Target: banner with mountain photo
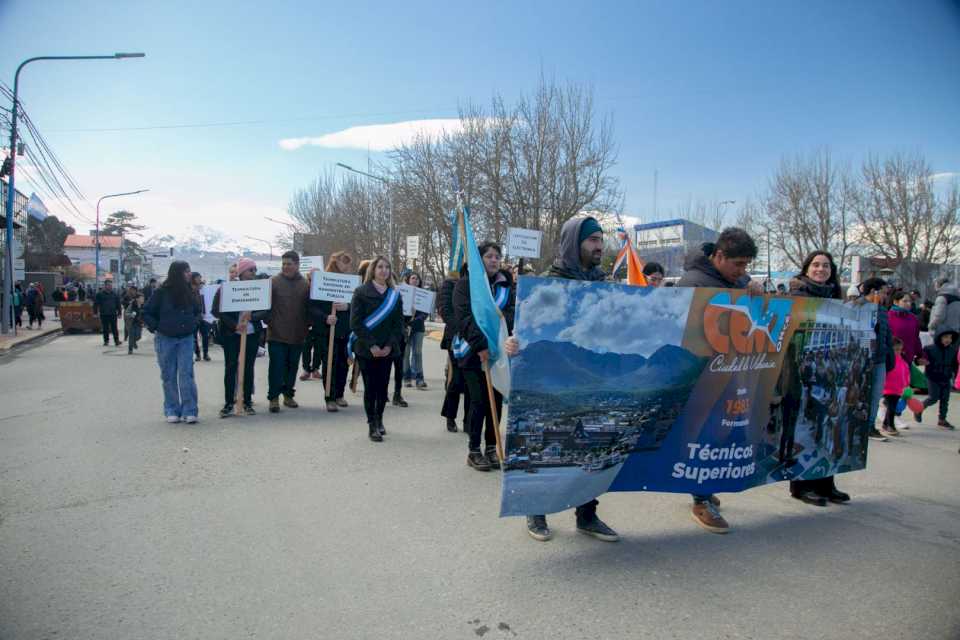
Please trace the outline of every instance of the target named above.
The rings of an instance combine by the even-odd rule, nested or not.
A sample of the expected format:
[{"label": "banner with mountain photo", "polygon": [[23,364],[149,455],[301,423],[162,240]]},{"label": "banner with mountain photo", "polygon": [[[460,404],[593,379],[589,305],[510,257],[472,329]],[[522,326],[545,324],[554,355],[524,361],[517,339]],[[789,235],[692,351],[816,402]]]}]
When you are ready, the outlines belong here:
[{"label": "banner with mountain photo", "polygon": [[754,296],[743,290],[639,287],[611,283],[523,277],[519,279],[515,328],[521,351],[511,360],[512,382],[506,428],[506,453],[501,516],[554,513],[580,505],[608,491],[655,491],[702,494],[741,491],[758,485],[792,479],[811,479],[866,467],[871,361],[874,348],[876,305],[772,295]]}]

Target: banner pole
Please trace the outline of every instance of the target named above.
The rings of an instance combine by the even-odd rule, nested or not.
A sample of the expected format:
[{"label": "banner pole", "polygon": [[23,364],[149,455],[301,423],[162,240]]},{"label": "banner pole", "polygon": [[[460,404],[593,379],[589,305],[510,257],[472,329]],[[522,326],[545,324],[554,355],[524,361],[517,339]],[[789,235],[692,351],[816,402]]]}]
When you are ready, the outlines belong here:
[{"label": "banner pole", "polygon": [[501,464],[501,469],[503,469],[505,459],[504,454],[500,431],[499,418],[496,406],[495,397],[490,374],[489,361],[483,361],[483,369],[485,376],[489,402],[495,433],[495,437],[497,454]]}]

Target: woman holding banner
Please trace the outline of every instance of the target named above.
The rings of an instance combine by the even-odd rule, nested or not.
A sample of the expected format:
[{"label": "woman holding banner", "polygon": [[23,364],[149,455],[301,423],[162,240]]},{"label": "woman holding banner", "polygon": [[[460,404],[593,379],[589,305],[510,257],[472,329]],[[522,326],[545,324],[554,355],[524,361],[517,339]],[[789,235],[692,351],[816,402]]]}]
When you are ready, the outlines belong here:
[{"label": "woman holding banner", "polygon": [[364,284],[355,290],[350,307],[350,323],[352,347],[364,381],[364,404],[371,441],[381,442],[386,432],[383,423],[383,414],[389,391],[390,376],[394,360],[402,342],[403,316],[400,292],[393,285],[390,263],[384,256],[376,256],[365,269]]},{"label": "woman holding banner", "polygon": [[[241,335],[246,334],[246,346],[244,355],[243,388],[243,410],[246,415],[254,415],[255,411],[252,405],[252,399],[254,388],[254,370],[262,325],[261,321],[267,316],[269,310],[249,312],[220,312],[222,288],[214,296],[211,310],[212,314],[219,322],[219,334],[224,354],[224,380],[225,404],[219,414],[222,419],[234,414],[241,341]],[[241,258],[237,264],[237,281],[255,280],[257,267],[254,261],[248,258]]]},{"label": "woman holding banner", "polygon": [[[802,263],[801,272],[789,283],[789,292],[790,296],[811,297],[842,300],[842,291],[839,283],[837,269],[832,255],[825,251],[816,251],[809,254]],[[834,475],[812,480],[794,480],[790,482],[790,492],[792,497],[814,506],[826,506],[827,502],[844,503],[850,501],[850,496],[835,487]],[[791,358],[792,354],[788,353],[787,361],[791,367],[789,378],[793,381],[784,388],[784,407],[800,408],[803,390],[800,384],[801,372],[792,370],[796,367],[795,358]],[[792,436],[795,431],[796,421],[799,417],[799,410],[784,411],[784,432]],[[793,446],[790,442],[787,458],[789,461]],[[785,424],[790,419],[791,425]]]},{"label": "woman holding banner", "polygon": [[[461,269],[461,276],[454,288],[453,301],[455,320],[459,333],[453,340],[452,351],[462,371],[469,393],[470,403],[468,424],[470,424],[467,464],[478,471],[488,471],[492,468],[500,468],[496,450],[496,428],[488,400],[487,383],[483,366],[488,357],[488,344],[484,334],[474,321],[471,304],[470,282],[466,263]],[[510,272],[501,268],[502,251],[498,244],[486,242],[479,246],[479,251],[495,303],[501,310],[507,325],[508,332],[512,334],[514,318],[515,290]],[[494,389],[495,401],[498,415],[502,415],[502,395]],[[485,441],[485,451],[480,450],[481,434]]]},{"label": "woman holding banner", "polygon": [[[327,411],[336,412],[342,407],[349,406],[344,397],[348,368],[348,339],[350,331],[350,305],[346,303],[337,303],[324,300],[309,300],[308,311],[312,327],[311,332],[316,338],[315,348],[318,350],[314,362],[317,366],[312,371],[319,372],[322,367],[324,384],[329,391],[325,398]],[[346,251],[333,253],[324,269],[329,273],[352,274],[352,258]],[[333,344],[332,365],[332,377],[329,381],[331,356],[328,347]],[[331,326],[334,332],[332,342],[330,338]]]},{"label": "woman holding banner", "polygon": [[[411,387],[416,383],[416,388],[422,390],[427,388],[424,378],[422,354],[423,342],[425,331],[425,320],[429,314],[413,309],[413,315],[405,318],[408,330],[403,360],[403,378],[406,386]],[[411,271],[404,277],[404,282],[412,287],[420,287],[422,282],[418,273]]]}]

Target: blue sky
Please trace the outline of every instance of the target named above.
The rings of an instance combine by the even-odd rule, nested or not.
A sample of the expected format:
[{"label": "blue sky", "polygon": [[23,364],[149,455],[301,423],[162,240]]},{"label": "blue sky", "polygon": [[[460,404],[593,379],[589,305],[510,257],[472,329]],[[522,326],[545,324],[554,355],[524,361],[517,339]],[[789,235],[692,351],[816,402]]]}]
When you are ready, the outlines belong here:
[{"label": "blue sky", "polygon": [[[309,146],[285,151],[279,140],[326,135],[352,127],[455,116],[459,101],[487,102],[495,91],[511,100],[535,87],[540,72],[594,87],[598,112],[613,114],[620,153],[615,173],[623,180],[628,214],[647,219],[652,215],[653,169],[659,170],[659,207],[661,215],[687,198],[743,200],[761,189],[783,154],[807,153],[827,145],[837,158],[858,161],[868,152],[923,151],[936,172],[960,172],[960,82],[960,6],[955,2],[534,2],[433,3],[297,2],[98,2],[38,0],[0,0],[0,78],[11,86],[17,61],[35,55],[146,51],[145,60],[33,64],[21,76],[21,97],[31,115],[92,202],[103,193],[150,187],[151,193],[121,203],[140,214],[154,231],[184,235],[193,224],[206,224],[241,238],[245,234],[273,237],[280,229],[262,216],[283,217],[290,194],[338,161],[364,166],[366,150]],[[97,129],[233,122],[257,124],[126,131],[88,131]]]}]

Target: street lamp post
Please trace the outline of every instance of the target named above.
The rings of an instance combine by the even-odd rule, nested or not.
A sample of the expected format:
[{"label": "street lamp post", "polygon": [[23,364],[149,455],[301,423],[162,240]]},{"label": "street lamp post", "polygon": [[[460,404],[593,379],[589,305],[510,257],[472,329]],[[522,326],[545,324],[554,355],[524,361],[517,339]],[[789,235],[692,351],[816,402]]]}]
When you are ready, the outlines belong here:
[{"label": "street lamp post", "polygon": [[392,197],[390,187],[390,182],[387,178],[361,171],[343,163],[337,162],[336,166],[357,174],[379,181],[387,186],[387,193],[389,220],[389,248],[391,262],[395,257],[394,228],[393,214]]},{"label": "street lamp post", "polygon": [[15,194],[15,173],[17,134],[19,75],[24,66],[32,62],[48,60],[92,60],[137,58],[144,57],[145,53],[117,53],[110,55],[82,56],[40,56],[27,59],[20,63],[15,73],[13,92],[13,103],[11,112],[10,159],[10,169],[7,186],[6,213],[6,251],[4,271],[4,290],[0,331],[7,333],[11,328],[11,317],[14,274],[13,269],[13,221]]},{"label": "street lamp post", "polygon": [[273,246],[271,242],[267,240],[260,238],[247,235],[243,237],[249,238],[257,241],[262,242],[268,245],[270,253],[270,257],[271,263],[274,258],[273,250]]},{"label": "street lamp post", "polygon": [[140,190],[106,195],[98,199],[96,207],[96,227],[95,250],[95,289],[99,290],[100,264],[101,240],[100,227],[100,203],[105,199],[138,194],[149,191],[149,189],[142,189]]}]

